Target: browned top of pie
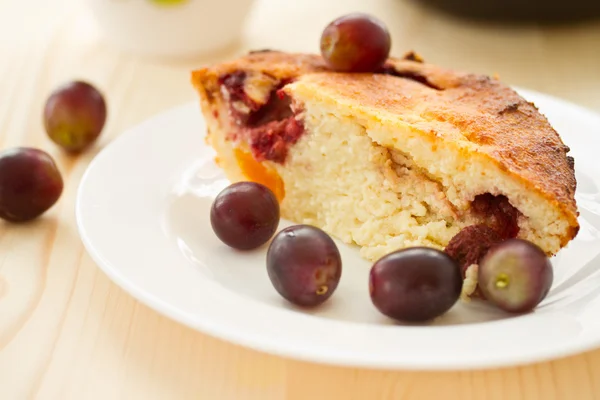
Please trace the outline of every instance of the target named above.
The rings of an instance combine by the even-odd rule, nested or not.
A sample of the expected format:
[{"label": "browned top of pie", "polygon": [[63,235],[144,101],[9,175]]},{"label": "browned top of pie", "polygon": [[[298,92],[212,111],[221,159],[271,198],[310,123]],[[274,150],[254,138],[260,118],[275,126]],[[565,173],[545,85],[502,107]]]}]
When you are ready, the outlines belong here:
[{"label": "browned top of pie", "polygon": [[500,81],[486,76],[449,70],[415,60],[410,56],[400,59],[390,59],[381,74],[354,74],[329,72],[320,56],[265,51],[250,54],[234,61],[195,71],[192,78],[195,86],[201,90],[200,86],[209,91],[212,85],[216,85],[219,77],[235,71],[254,71],[270,75],[278,81],[301,78],[302,82],[318,85],[329,95],[339,101],[388,116],[393,115],[418,129],[428,131],[447,140],[462,142],[474,151],[486,154],[508,172],[520,178],[528,187],[539,192],[561,209],[572,227],[572,238],[576,235],[578,228],[576,203],[574,197],[576,186],[573,158],[567,156],[569,149],[538,109]]},{"label": "browned top of pie", "polygon": [[193,80],[200,79],[204,81],[208,78],[221,76],[238,71],[252,71],[268,74],[278,79],[285,79],[294,78],[311,72],[328,71],[321,57],[310,54],[299,54],[265,50],[251,53],[235,60],[214,65],[210,67],[200,69],[193,72]]}]

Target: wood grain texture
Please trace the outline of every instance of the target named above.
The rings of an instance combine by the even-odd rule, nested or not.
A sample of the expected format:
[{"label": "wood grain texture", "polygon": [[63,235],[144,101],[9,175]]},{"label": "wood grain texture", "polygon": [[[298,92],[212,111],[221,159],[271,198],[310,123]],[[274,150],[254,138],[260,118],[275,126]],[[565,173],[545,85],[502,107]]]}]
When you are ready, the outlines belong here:
[{"label": "wood grain texture", "polygon": [[[359,10],[376,13],[391,26],[396,54],[414,48],[432,62],[489,74],[498,73],[505,81],[560,96],[600,111],[600,25],[540,29],[485,27],[445,18],[400,0],[300,0],[257,0],[241,47],[199,60],[162,62],[120,53],[103,42],[79,0],[0,0],[0,149],[23,144],[48,150],[56,159],[67,183],[61,201],[41,219],[26,225],[16,226],[0,223],[0,400],[50,399],[118,399],[303,400],[307,399],[382,400],[429,399],[506,400],[600,399],[600,350],[535,365],[497,370],[438,373],[399,371],[373,371],[315,365],[266,355],[206,336],[180,325],[143,306],[106,278],[86,254],[76,231],[74,211],[76,188],[89,162],[99,150],[127,128],[167,108],[196,99],[188,79],[189,70],[215,60],[233,56],[246,49],[268,47],[315,52],[322,26],[341,13]],[[91,80],[105,91],[109,106],[109,122],[97,146],[79,157],[65,156],[49,142],[42,130],[41,112],[46,95],[58,84],[76,77]]]}]

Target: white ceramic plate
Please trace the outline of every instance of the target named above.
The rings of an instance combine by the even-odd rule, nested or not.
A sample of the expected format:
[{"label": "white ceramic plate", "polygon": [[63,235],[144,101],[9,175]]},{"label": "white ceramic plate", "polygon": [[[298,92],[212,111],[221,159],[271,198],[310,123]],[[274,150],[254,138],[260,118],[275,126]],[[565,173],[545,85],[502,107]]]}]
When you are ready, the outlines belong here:
[{"label": "white ceramic plate", "polygon": [[220,338],[266,352],[320,363],[377,368],[440,369],[482,368],[521,364],[568,355],[600,346],[600,168],[598,162],[600,147],[600,117],[581,108],[547,96],[522,90],[523,95],[538,105],[571,148],[576,161],[581,230],[577,238],[554,259],[555,281],[549,296],[535,312],[524,316],[508,316],[484,304],[458,304],[442,318],[427,326],[404,326],[393,322],[377,312],[370,302],[367,285],[369,264],[358,257],[356,249],[339,243],[344,263],[342,280],[335,294],[326,304],[310,313],[296,309],[281,298],[272,287],[265,268],[265,248],[249,253],[238,253],[221,244],[212,232],[209,221],[209,210],[213,197],[228,183],[213,162],[213,153],[203,142],[205,127],[197,104],[184,105],[160,115],[123,134],[93,160],[81,183],[76,209],[80,235],[90,255],[111,279],[142,302],[177,321]]}]

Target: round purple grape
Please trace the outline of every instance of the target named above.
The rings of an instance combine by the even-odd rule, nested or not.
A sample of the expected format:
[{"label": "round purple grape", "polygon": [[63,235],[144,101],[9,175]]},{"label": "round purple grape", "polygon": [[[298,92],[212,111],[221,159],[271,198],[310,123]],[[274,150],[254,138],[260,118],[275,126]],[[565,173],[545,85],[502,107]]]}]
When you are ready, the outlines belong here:
[{"label": "round purple grape", "polygon": [[44,124],[47,134],[52,141],[62,148],[70,152],[79,152],[86,148],[96,141],[103,129],[107,118],[107,109],[104,97],[100,91],[90,83],[79,81],[73,81],[60,86],[51,93],[44,107]]},{"label": "round purple grape", "polygon": [[267,267],[268,275],[273,285],[279,294],[293,304],[304,307],[314,307],[321,304],[331,297],[337,288],[342,275],[342,260],[338,249],[335,243],[327,233],[316,227],[308,225],[295,225],[282,230],[273,239],[269,247],[267,255]]},{"label": "round purple grape", "polygon": [[339,18],[331,22],[324,30],[321,37],[320,45],[321,53],[327,65],[333,70],[343,72],[374,72],[382,66],[389,56],[391,45],[391,37],[389,31],[382,21],[370,15],[359,13],[352,13]]},{"label": "round purple grape", "polygon": [[0,152],[0,218],[12,222],[23,222],[35,219],[52,207],[59,199],[63,190],[63,179],[52,157],[47,153],[39,149],[23,147],[17,147]]},{"label": "round purple grape", "polygon": [[389,317],[402,322],[423,322],[440,316],[448,311],[458,301],[462,288],[462,278],[459,265],[446,253],[432,248],[422,247],[413,247],[391,253],[378,260],[371,269],[369,281],[369,289],[372,302],[381,313]]},{"label": "round purple grape", "polygon": [[254,182],[238,182],[229,186],[217,195],[212,205],[210,215],[212,229],[221,241],[231,247],[240,250],[250,250],[259,247],[267,242],[274,234],[278,226],[280,217],[280,208],[277,199],[272,191],[264,185]]},{"label": "round purple grape", "polygon": [[491,248],[482,260],[478,270],[478,278],[479,286],[486,299],[505,311],[513,313],[525,313],[533,310],[547,295],[553,283],[553,269],[550,261],[541,248],[531,242],[521,239],[509,239]]}]

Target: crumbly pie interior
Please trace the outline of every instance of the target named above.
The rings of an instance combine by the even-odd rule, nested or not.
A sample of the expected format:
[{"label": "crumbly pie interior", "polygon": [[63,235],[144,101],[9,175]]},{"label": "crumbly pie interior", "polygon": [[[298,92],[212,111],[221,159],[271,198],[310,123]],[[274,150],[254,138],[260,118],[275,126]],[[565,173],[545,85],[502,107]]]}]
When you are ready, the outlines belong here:
[{"label": "crumbly pie interior", "polygon": [[319,56],[265,51],[250,54],[233,61],[194,71],[192,81],[200,96],[201,109],[208,125],[207,141],[216,150],[218,163],[231,181],[251,180],[263,183],[272,189],[280,201],[282,217],[295,222],[315,225],[347,243],[359,245],[363,258],[373,261],[397,249],[421,245],[442,249],[464,228],[480,224],[490,226],[503,237],[520,237],[536,243],[549,255],[554,254],[575,237],[579,228],[574,194],[576,185],[573,160],[558,134],[536,108],[498,80],[484,76],[447,70],[424,62],[412,54],[400,59],[390,59],[382,70],[371,74],[336,73],[327,70]]}]

